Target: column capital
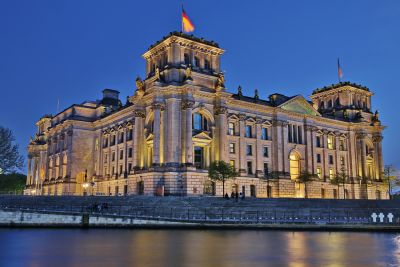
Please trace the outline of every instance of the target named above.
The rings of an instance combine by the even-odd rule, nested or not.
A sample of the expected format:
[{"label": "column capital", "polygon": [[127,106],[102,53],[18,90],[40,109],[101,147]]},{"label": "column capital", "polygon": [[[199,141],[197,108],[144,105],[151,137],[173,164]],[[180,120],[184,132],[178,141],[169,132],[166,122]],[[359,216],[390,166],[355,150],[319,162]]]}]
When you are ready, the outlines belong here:
[{"label": "column capital", "polygon": [[164,103],[156,102],[154,103],[153,103],[151,107],[153,111],[156,110],[165,110],[165,105]]},{"label": "column capital", "polygon": [[221,115],[225,114],[225,116],[227,112],[227,108],[222,106],[215,108],[215,115]]},{"label": "column capital", "polygon": [[380,134],[374,134],[372,138],[373,142],[375,143],[379,143],[383,140],[383,136]]},{"label": "column capital", "polygon": [[245,121],[246,117],[247,117],[246,114],[241,113],[237,116],[239,117],[239,121]]},{"label": "column capital", "polygon": [[367,134],[363,132],[360,132],[356,133],[356,139],[361,140],[366,138],[367,136]]},{"label": "column capital", "polygon": [[133,111],[135,117],[145,118],[145,111],[140,109],[136,110]]},{"label": "column capital", "polygon": [[192,109],[195,103],[194,101],[190,100],[183,100],[181,104],[182,111],[183,110],[188,109]]}]

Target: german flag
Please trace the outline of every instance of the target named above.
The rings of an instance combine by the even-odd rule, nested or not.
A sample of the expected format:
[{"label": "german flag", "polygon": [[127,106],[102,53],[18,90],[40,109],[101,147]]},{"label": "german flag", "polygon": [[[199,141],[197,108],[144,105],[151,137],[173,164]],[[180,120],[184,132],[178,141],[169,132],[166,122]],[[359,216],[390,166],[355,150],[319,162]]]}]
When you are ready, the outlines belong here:
[{"label": "german flag", "polygon": [[182,6],[182,28],[183,32],[189,33],[194,31],[194,26],[193,24],[187,15],[185,11]]}]

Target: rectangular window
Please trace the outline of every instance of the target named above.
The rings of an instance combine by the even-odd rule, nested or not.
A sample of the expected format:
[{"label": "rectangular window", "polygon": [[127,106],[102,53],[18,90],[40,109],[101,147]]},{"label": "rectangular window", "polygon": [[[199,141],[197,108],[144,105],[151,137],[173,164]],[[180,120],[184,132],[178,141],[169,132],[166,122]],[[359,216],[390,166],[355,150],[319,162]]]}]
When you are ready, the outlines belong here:
[{"label": "rectangular window", "polygon": [[133,136],[133,129],[129,129],[128,133],[127,134],[127,141],[131,141]]},{"label": "rectangular window", "polygon": [[235,167],[235,160],[230,160],[230,165],[234,167]]},{"label": "rectangular window", "polygon": [[122,160],[123,158],[123,150],[120,150],[120,155],[119,159]]},{"label": "rectangular window", "polygon": [[201,147],[194,147],[194,159],[196,168],[198,168],[200,169],[204,167],[203,164],[203,148]]},{"label": "rectangular window", "polygon": [[268,129],[266,128],[262,128],[262,132],[261,137],[262,140],[268,140]]},{"label": "rectangular window", "polygon": [[202,117],[200,113],[196,113],[194,114],[193,115],[193,129],[198,130],[202,130]]},{"label": "rectangular window", "polygon": [[300,126],[298,126],[298,144],[302,144],[303,143],[302,140],[302,127]]},{"label": "rectangular window", "polygon": [[103,142],[103,148],[107,148],[108,146],[108,137],[105,137],[104,141]]},{"label": "rectangular window", "polygon": [[108,161],[108,154],[105,154],[104,157],[104,163],[107,163]]},{"label": "rectangular window", "polygon": [[329,178],[332,179],[334,178],[334,171],[331,167],[329,170]]},{"label": "rectangular window", "polygon": [[345,159],[342,155],[340,158],[340,162],[341,166],[344,166],[345,164]]},{"label": "rectangular window", "polygon": [[132,163],[129,163],[128,166],[128,172],[129,174],[132,169]]},{"label": "rectangular window", "polygon": [[247,145],[246,150],[246,155],[251,156],[252,154],[252,145]]},{"label": "rectangular window", "polygon": [[292,141],[292,125],[289,124],[288,127],[288,142],[291,143],[292,143],[293,139]]},{"label": "rectangular window", "polygon": [[119,167],[119,175],[122,175],[123,171],[123,167],[121,164]]},{"label": "rectangular window", "polygon": [[114,163],[115,159],[115,152],[112,152],[112,160]]},{"label": "rectangular window", "polygon": [[317,174],[318,178],[320,178],[321,180],[322,176],[322,170],[319,166],[317,169]]},{"label": "rectangular window", "polygon": [[317,155],[317,163],[321,163],[321,154],[317,154],[316,157]]},{"label": "rectangular window", "polygon": [[332,164],[330,165],[334,164],[333,161],[333,155],[329,155],[329,164]]},{"label": "rectangular window", "polygon": [[327,141],[327,145],[328,149],[334,149],[334,136],[328,136]]},{"label": "rectangular window", "polygon": [[235,143],[230,143],[229,146],[229,153],[234,154],[235,152]]},{"label": "rectangular window", "polygon": [[321,198],[325,198],[325,193],[326,195],[325,190],[324,188],[321,188]]},{"label": "rectangular window", "polygon": [[115,173],[115,167],[113,165],[112,170],[112,175],[116,174]]},{"label": "rectangular window", "polygon": [[252,165],[252,161],[248,161],[247,164],[247,173],[249,174],[253,174]]},{"label": "rectangular window", "polygon": [[124,133],[120,132],[122,133],[119,133],[119,139],[118,143],[123,143],[124,141]]},{"label": "rectangular window", "polygon": [[112,137],[111,146],[114,146],[116,141],[116,137],[114,134]]},{"label": "rectangular window", "polygon": [[200,67],[200,59],[197,57],[195,57],[194,60],[194,66],[196,67]]},{"label": "rectangular window", "polygon": [[206,59],[204,61],[204,69],[209,70],[210,70],[211,66],[210,65],[210,61]]},{"label": "rectangular window", "polygon": [[184,63],[185,65],[189,65],[190,63],[190,59],[189,54],[185,53],[184,53]]},{"label": "rectangular window", "polygon": [[339,149],[343,151],[345,150],[345,143],[343,139],[340,139],[339,144]]},{"label": "rectangular window", "polygon": [[233,122],[229,122],[228,125],[228,134],[231,135],[235,135],[235,129],[234,124]]},{"label": "rectangular window", "polygon": [[296,125],[293,125],[293,141],[294,143],[298,143],[297,127]]},{"label": "rectangular window", "polygon": [[316,139],[316,147],[321,147],[321,136],[317,136]]},{"label": "rectangular window", "polygon": [[245,132],[245,137],[250,138],[252,137],[252,126],[248,125],[246,125]]},{"label": "rectangular window", "polygon": [[263,147],[263,156],[265,157],[269,157],[269,152],[268,147]]},{"label": "rectangular window", "polygon": [[264,169],[264,174],[265,176],[269,174],[269,167],[268,163],[265,162],[263,165]]},{"label": "rectangular window", "polygon": [[128,150],[128,157],[131,158],[133,154],[133,150],[134,149],[130,148]]}]

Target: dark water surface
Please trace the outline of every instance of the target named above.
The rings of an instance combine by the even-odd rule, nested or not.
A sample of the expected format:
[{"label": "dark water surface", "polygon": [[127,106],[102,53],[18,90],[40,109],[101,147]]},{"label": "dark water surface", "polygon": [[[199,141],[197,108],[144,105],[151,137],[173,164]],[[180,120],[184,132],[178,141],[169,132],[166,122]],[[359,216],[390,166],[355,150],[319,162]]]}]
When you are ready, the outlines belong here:
[{"label": "dark water surface", "polygon": [[129,266],[170,266],[175,267],[186,266],[223,267],[239,266],[243,267],[254,266],[400,266],[400,234],[384,233],[315,232],[225,230],[115,230],[93,229],[88,230],[74,229],[0,229],[0,266],[22,266],[33,267],[94,266],[98,267]]}]

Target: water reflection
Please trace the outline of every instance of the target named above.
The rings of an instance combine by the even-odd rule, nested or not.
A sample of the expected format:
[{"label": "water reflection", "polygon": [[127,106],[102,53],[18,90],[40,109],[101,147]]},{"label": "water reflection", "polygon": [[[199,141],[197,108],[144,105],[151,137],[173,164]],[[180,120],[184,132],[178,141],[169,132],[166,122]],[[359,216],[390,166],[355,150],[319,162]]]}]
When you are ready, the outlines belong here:
[{"label": "water reflection", "polygon": [[141,230],[51,230],[29,229],[21,230],[0,229],[0,266],[52,266],[80,266],[112,267],[117,266],[171,266],[175,267],[184,266],[224,267],[237,266],[291,266],[295,267],[308,266],[400,266],[400,236],[393,234],[330,232],[298,232],[276,231],[243,231]]}]

